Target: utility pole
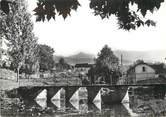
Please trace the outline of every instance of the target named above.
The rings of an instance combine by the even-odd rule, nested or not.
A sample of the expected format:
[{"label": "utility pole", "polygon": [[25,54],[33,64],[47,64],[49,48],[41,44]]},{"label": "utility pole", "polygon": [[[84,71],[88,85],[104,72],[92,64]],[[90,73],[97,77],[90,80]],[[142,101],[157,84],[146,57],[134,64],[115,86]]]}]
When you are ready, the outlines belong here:
[{"label": "utility pole", "polygon": [[123,74],[124,76],[123,72],[124,74],[123,67],[123,54],[121,54],[121,68],[122,78],[122,82],[124,85],[125,81],[124,77]]},{"label": "utility pole", "polygon": [[121,54],[121,68],[123,65],[123,54]]}]

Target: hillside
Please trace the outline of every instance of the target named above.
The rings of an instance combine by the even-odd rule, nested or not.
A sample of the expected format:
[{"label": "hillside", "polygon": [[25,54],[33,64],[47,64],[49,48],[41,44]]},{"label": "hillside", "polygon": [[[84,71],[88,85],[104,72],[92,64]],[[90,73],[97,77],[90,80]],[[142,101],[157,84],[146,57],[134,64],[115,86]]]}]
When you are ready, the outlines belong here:
[{"label": "hillside", "polygon": [[61,57],[63,57],[67,63],[74,65],[78,63],[92,63],[90,64],[94,63],[94,60],[95,56],[94,55],[82,52],[80,52],[80,53],[66,57],[60,56],[54,56],[55,63],[56,62],[58,62]]},{"label": "hillside", "polygon": [[[145,52],[139,51],[129,51],[119,50],[115,50],[114,53],[120,60],[121,55],[123,55],[123,64],[124,64],[128,65],[133,63],[135,61],[139,59],[141,59],[145,61],[146,62],[162,62],[166,61],[163,59],[166,58],[166,51],[162,50],[163,51],[158,50],[154,51],[143,51]],[[94,63],[94,61],[95,55],[82,52],[78,53],[77,54],[66,57],[61,56],[54,56],[54,59],[57,63],[58,61],[61,57],[63,57],[69,64],[84,63]]]},{"label": "hillside", "polygon": [[146,62],[164,62],[164,60],[166,56],[166,49],[164,52],[164,50],[148,51],[143,51],[145,52],[139,51],[126,51],[118,50],[114,52],[116,56],[120,58],[121,54],[123,55],[123,60],[124,64],[130,64],[139,59],[141,59],[145,61]]}]

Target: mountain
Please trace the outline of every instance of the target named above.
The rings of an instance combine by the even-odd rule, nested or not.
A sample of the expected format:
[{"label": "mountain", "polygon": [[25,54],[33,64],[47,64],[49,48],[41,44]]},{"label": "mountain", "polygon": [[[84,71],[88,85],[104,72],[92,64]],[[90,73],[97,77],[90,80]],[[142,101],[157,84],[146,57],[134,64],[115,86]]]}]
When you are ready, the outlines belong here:
[{"label": "mountain", "polygon": [[[166,57],[166,50],[162,50],[148,51],[129,51],[119,50],[115,50],[114,53],[119,59],[120,61],[121,55],[123,55],[122,60],[123,64],[129,65],[130,64],[134,64],[132,63],[139,59],[144,60],[146,62],[162,62],[166,61],[166,60],[164,60]],[[87,53],[81,52],[79,53],[77,53],[77,54],[66,57],[60,56],[54,56],[54,59],[57,63],[61,57],[63,57],[67,63],[74,65],[78,63],[92,63],[90,64],[94,63],[94,61],[95,55]]]},{"label": "mountain", "polygon": [[74,55],[72,55],[66,58],[66,62],[67,61],[71,64],[84,63],[92,63],[90,64],[94,63],[94,60],[95,56],[94,55],[82,52],[79,53]]},{"label": "mountain", "polygon": [[146,62],[162,62],[166,61],[164,60],[166,57],[166,50],[162,50],[148,51],[129,51],[118,50],[114,51],[115,55],[120,58],[121,58],[121,55],[123,55],[123,60],[124,64],[131,64],[137,60],[140,59],[145,61]]},{"label": "mountain", "polygon": [[55,63],[56,62],[58,62],[61,57],[63,57],[67,63],[74,65],[78,63],[88,63],[93,64],[94,62],[94,58],[96,57],[92,54],[81,52],[79,53],[77,53],[77,54],[66,57],[60,56],[54,56]]},{"label": "mountain", "polygon": [[88,53],[80,52],[74,55],[69,56],[69,58],[94,58],[96,56]]}]

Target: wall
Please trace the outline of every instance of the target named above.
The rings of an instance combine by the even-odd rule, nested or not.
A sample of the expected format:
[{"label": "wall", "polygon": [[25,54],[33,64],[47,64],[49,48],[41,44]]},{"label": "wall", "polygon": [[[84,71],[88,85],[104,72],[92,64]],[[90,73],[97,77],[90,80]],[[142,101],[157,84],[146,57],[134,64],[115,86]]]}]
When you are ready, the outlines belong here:
[{"label": "wall", "polygon": [[[144,64],[140,65],[139,65],[135,67],[136,79],[136,81],[144,80],[149,79],[155,78],[155,70],[149,66]],[[145,71],[143,71],[143,66],[145,69]]]}]

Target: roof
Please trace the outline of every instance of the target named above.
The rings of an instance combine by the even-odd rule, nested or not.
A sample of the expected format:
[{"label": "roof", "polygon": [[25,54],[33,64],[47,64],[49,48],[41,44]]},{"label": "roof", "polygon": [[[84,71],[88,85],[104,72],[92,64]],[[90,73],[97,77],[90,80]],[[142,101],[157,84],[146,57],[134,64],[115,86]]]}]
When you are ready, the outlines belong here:
[{"label": "roof", "polygon": [[76,64],[75,67],[80,68],[78,67],[83,67],[87,68],[92,67],[92,64],[84,63],[79,63],[81,64]]},{"label": "roof", "polygon": [[137,66],[140,65],[146,65],[153,68],[154,69],[150,64],[144,62],[140,62],[140,63],[135,64],[128,69],[127,72],[129,72]]}]

